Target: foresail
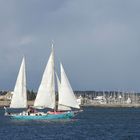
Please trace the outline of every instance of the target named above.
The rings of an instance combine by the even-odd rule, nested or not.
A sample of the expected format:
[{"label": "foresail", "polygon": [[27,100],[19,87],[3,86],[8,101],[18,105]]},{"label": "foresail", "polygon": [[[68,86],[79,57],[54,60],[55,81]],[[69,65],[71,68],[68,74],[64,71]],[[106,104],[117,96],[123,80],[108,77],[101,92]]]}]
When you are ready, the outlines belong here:
[{"label": "foresail", "polygon": [[54,72],[54,55],[53,48],[52,46],[52,51],[50,56],[46,67],[43,75],[41,83],[38,90],[37,96],[35,100],[34,105],[36,107],[46,107],[54,109],[55,107],[55,87]]},{"label": "foresail", "polygon": [[70,107],[77,108],[79,109],[80,108],[79,106],[76,98],[69,82],[63,67],[61,63],[61,83],[59,95],[59,104]]},{"label": "foresail", "polygon": [[71,110],[71,108],[66,106],[60,105],[59,103],[59,99],[60,89],[60,85],[61,87],[60,81],[56,72],[57,85],[58,87],[58,110],[61,111],[67,110]]},{"label": "foresail", "polygon": [[23,58],[21,66],[19,72],[15,86],[11,102],[10,107],[11,108],[26,108],[27,106],[27,96],[26,83],[26,79],[25,64],[25,59]]}]

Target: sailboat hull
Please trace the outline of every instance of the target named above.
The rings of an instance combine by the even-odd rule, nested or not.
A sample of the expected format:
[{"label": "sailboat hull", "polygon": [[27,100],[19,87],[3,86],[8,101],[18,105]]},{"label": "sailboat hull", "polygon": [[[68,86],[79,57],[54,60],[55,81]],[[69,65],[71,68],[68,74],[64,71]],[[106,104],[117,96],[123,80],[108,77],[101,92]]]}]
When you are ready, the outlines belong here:
[{"label": "sailboat hull", "polygon": [[21,120],[48,120],[63,119],[70,119],[74,117],[75,116],[74,112],[64,112],[66,113],[57,114],[53,114],[39,115],[35,116],[37,115],[10,115],[11,120],[12,119]]}]

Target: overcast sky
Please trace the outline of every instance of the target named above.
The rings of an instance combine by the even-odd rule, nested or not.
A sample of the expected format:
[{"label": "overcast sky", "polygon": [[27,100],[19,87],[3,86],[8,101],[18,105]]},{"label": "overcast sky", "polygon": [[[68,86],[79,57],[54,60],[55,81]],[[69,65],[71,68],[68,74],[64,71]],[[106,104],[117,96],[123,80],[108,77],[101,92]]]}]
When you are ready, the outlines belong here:
[{"label": "overcast sky", "polygon": [[55,58],[56,68],[59,73],[59,63],[61,59],[71,84],[74,90],[112,90],[135,91],[140,92],[140,0],[0,0],[0,90],[13,90],[23,55],[25,55],[26,59],[27,83],[27,88],[37,90],[46,64],[50,55],[51,47],[51,41],[54,40],[55,44]]}]

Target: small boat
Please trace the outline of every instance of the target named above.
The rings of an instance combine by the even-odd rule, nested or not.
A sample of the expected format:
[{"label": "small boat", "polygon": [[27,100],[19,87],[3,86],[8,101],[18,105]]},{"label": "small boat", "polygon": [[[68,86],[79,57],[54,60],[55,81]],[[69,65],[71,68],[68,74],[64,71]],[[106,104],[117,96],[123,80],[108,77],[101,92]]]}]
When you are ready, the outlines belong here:
[{"label": "small boat", "polygon": [[[58,88],[58,99],[56,102],[55,85],[55,74],[54,59],[54,55],[53,44],[52,46],[52,51],[51,53],[42,78],[41,83],[39,87],[35,101],[33,106],[28,108],[27,110],[20,113],[9,113],[7,112],[7,108],[5,108],[5,115],[8,116],[13,119],[24,120],[37,120],[64,119],[68,119],[72,118],[77,114],[82,111],[83,110],[81,110],[70,84],[65,72],[62,64],[60,64],[61,76],[61,83],[56,72],[56,76]],[[27,103],[26,82],[25,63],[25,59],[23,58],[19,73],[17,79],[17,80],[13,94],[12,100],[11,101],[10,108],[27,108]],[[43,109],[46,108],[51,109],[51,111],[43,112],[37,111],[37,109]],[[76,110],[71,111],[73,110],[72,109],[78,109]]]}]

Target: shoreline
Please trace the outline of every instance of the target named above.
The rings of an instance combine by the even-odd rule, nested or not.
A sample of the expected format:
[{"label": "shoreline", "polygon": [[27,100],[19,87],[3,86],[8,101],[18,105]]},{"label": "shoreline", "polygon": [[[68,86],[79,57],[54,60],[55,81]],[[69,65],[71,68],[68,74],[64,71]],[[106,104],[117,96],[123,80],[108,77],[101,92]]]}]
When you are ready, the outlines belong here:
[{"label": "shoreline", "polygon": [[[5,107],[9,107],[10,106],[10,102],[12,101],[0,101],[0,106],[1,108],[5,106]],[[35,101],[27,101],[27,104],[30,106],[32,106],[34,102]]]},{"label": "shoreline", "polygon": [[[125,108],[140,108],[140,104],[84,104],[86,105],[81,105],[81,107],[94,107],[109,108],[109,107],[112,108],[122,108],[120,107]],[[10,101],[0,101],[0,106],[1,108],[5,106],[8,107],[9,107],[10,103]],[[33,105],[34,101],[28,101],[28,105],[31,106]]]},{"label": "shoreline", "polygon": [[95,107],[108,108],[140,108],[140,104],[88,104],[86,105],[82,105],[82,107]]}]

